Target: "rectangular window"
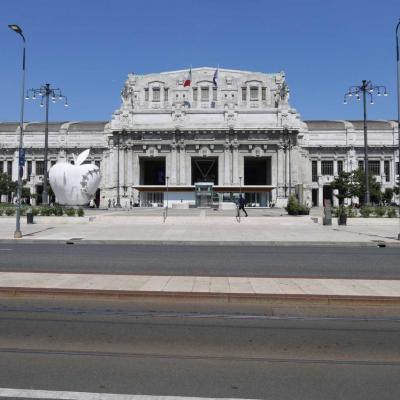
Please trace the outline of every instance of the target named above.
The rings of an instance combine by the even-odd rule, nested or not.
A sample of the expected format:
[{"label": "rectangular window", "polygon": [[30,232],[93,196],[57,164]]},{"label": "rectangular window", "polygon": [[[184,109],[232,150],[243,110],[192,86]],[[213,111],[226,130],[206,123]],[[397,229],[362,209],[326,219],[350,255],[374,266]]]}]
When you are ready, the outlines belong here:
[{"label": "rectangular window", "polygon": [[242,87],[242,101],[246,101],[247,99],[247,87]]},{"label": "rectangular window", "polygon": [[168,101],[168,88],[164,88],[164,101]]},{"label": "rectangular window", "polygon": [[385,160],[384,162],[384,166],[385,180],[386,182],[390,182],[391,179],[390,174],[390,162],[389,160]]},{"label": "rectangular window", "polygon": [[12,175],[12,161],[7,161],[7,175],[11,177]]},{"label": "rectangular window", "polygon": [[95,160],[95,164],[99,169],[101,165],[101,161],[99,160]]},{"label": "rectangular window", "polygon": [[217,88],[215,87],[213,87],[213,101],[217,101]]},{"label": "rectangular window", "polygon": [[0,161],[0,174],[4,173],[3,172],[4,165],[3,161]]},{"label": "rectangular window", "polygon": [[44,161],[36,161],[36,175],[44,175]]},{"label": "rectangular window", "polygon": [[145,101],[149,101],[149,89],[147,88],[144,89],[145,97]]},{"label": "rectangular window", "polygon": [[358,163],[358,169],[362,170],[363,172],[364,170],[364,160],[359,160]]},{"label": "rectangular window", "polygon": [[339,175],[342,171],[343,173],[343,162],[342,160],[338,160],[337,163],[337,172]]},{"label": "rectangular window", "polygon": [[333,161],[322,161],[321,164],[321,174],[324,175],[333,175]]},{"label": "rectangular window", "polygon": [[153,88],[152,91],[153,96],[152,99],[153,102],[159,102],[160,100],[160,88]]},{"label": "rectangular window", "polygon": [[312,182],[318,182],[318,178],[317,165],[317,161],[312,161]]},{"label": "rectangular window", "polygon": [[28,161],[27,164],[27,178],[29,179],[32,174],[32,161]]},{"label": "rectangular window", "polygon": [[266,99],[266,87],[262,87],[262,101],[265,101]]},{"label": "rectangular window", "polygon": [[396,162],[396,174],[399,175],[400,175],[400,163],[398,162]]},{"label": "rectangular window", "polygon": [[209,101],[209,87],[201,87],[201,101]]},{"label": "rectangular window", "polygon": [[255,101],[258,100],[258,87],[250,87],[250,99],[251,101]]},{"label": "rectangular window", "polygon": [[195,86],[193,89],[193,101],[197,101],[198,99],[198,90]]},{"label": "rectangular window", "polygon": [[371,160],[373,161],[368,161],[368,165],[369,169],[368,170],[371,175],[380,175],[380,161]]},{"label": "rectangular window", "polygon": [[57,161],[56,160],[52,160],[51,159],[50,164],[51,167],[55,165]]}]

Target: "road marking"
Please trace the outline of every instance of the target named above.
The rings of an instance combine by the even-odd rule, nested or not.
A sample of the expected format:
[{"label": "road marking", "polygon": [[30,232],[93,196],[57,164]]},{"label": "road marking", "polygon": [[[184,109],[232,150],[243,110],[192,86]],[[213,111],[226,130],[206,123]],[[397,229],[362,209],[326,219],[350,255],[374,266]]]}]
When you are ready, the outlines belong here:
[{"label": "road marking", "polygon": [[225,399],[191,397],[169,396],[136,395],[129,395],[115,394],[101,393],[79,392],[58,391],[38,390],[18,389],[0,388],[0,397],[39,399],[52,399],[75,400],[246,400],[244,399],[233,399],[223,398]]}]

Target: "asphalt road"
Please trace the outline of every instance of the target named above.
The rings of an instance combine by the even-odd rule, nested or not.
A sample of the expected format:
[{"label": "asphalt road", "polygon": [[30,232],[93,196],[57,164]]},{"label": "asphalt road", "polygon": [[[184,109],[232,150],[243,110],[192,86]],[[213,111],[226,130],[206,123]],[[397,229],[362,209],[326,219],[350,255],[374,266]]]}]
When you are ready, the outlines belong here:
[{"label": "asphalt road", "polygon": [[391,279],[400,279],[400,247],[335,247],[297,246],[293,247],[281,246],[219,246],[197,245],[97,245],[87,244],[72,245],[62,244],[21,244],[0,244],[0,271],[58,272],[91,273],[173,275],[234,276],[284,277],[370,278]]},{"label": "asphalt road", "polygon": [[222,315],[174,312],[165,312],[155,304],[145,307],[130,302],[85,300],[84,304],[79,301],[19,299],[0,299],[0,388],[7,388],[157,395],[294,400],[385,399],[399,399],[400,392],[400,321],[305,320],[297,319],[274,319],[253,315]]}]

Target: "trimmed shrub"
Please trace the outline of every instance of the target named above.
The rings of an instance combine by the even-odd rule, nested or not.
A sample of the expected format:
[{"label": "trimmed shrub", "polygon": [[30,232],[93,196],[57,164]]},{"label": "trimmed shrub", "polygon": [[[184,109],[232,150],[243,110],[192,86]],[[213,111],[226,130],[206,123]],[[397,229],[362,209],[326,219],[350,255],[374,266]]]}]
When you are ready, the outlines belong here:
[{"label": "trimmed shrub", "polygon": [[54,206],[52,210],[53,214],[53,215],[58,216],[62,216],[64,212],[62,207],[58,206]]},{"label": "trimmed shrub", "polygon": [[357,209],[356,209],[352,207],[348,207],[347,210],[347,216],[350,218],[354,218],[358,216]]},{"label": "trimmed shrub", "polygon": [[0,207],[0,216],[2,216],[4,212],[5,208],[4,210],[4,207]]},{"label": "trimmed shrub", "polygon": [[43,216],[51,216],[52,214],[52,208],[44,206],[40,208],[40,215]]},{"label": "trimmed shrub", "polygon": [[385,216],[386,212],[387,211],[385,207],[375,207],[374,212],[375,216],[380,218]]},{"label": "trimmed shrub", "polygon": [[8,216],[14,216],[15,214],[15,207],[9,207],[5,209],[5,215]]},{"label": "trimmed shrub", "polygon": [[298,215],[299,207],[298,201],[297,200],[294,196],[290,196],[288,200],[288,201],[286,209],[289,215]]},{"label": "trimmed shrub", "polygon": [[390,218],[396,218],[397,216],[397,212],[396,208],[392,207],[389,207],[387,210],[387,217]]},{"label": "trimmed shrub", "polygon": [[32,212],[33,216],[35,216],[39,215],[39,209],[35,207],[32,207]]},{"label": "trimmed shrub", "polygon": [[84,212],[83,208],[81,207],[77,210],[77,214],[79,217],[83,217],[85,213]]},{"label": "trimmed shrub", "polygon": [[72,207],[67,207],[69,208],[65,208],[65,213],[66,215],[71,217],[75,216],[75,209]]},{"label": "trimmed shrub", "polygon": [[366,218],[370,217],[371,213],[372,215],[373,210],[372,208],[368,206],[365,206],[360,209],[360,211],[361,217]]}]

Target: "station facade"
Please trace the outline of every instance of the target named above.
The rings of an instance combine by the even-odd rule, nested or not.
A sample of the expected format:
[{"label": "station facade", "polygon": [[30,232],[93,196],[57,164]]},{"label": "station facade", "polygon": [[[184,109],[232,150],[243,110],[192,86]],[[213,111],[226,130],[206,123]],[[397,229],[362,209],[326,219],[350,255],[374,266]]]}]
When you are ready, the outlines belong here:
[{"label": "station facade", "polygon": [[[100,166],[102,178],[97,200],[101,207],[115,203],[119,194],[121,205],[159,206],[167,204],[183,208],[191,206],[205,207],[231,205],[239,193],[243,193],[249,205],[254,207],[285,206],[289,194],[296,194],[305,205],[322,206],[324,198],[337,202],[329,185],[341,171],[352,171],[364,165],[363,121],[303,121],[297,111],[289,105],[290,93],[283,72],[273,74],[225,69],[205,68],[192,69],[189,84],[186,70],[144,75],[130,74],[121,93],[122,105],[113,114],[110,121],[94,122],[59,122],[49,124],[49,166],[59,160],[73,161],[73,155],[90,148],[89,161]],[[394,186],[399,172],[398,135],[396,121],[368,121],[369,169],[384,188]],[[25,123],[24,143],[26,158],[24,177],[31,192],[39,203],[43,179],[44,123]],[[17,179],[18,169],[18,123],[0,123],[0,170]]]}]

